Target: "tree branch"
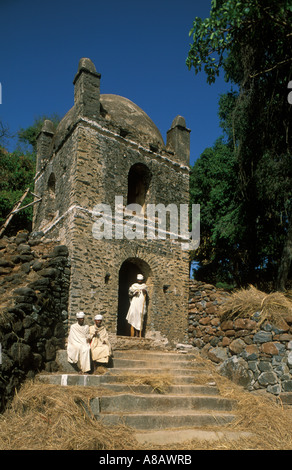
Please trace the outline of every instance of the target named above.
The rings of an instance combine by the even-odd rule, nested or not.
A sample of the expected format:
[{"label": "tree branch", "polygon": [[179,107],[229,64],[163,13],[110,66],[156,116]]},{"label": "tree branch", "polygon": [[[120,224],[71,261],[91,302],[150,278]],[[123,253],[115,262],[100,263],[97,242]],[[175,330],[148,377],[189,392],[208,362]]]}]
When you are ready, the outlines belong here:
[{"label": "tree branch", "polygon": [[249,75],[249,78],[254,78],[260,75],[271,71],[277,68],[282,65],[291,61],[292,61],[292,58],[291,58],[284,60],[280,62],[279,62],[272,67],[268,69],[264,70],[261,71],[253,75]]}]

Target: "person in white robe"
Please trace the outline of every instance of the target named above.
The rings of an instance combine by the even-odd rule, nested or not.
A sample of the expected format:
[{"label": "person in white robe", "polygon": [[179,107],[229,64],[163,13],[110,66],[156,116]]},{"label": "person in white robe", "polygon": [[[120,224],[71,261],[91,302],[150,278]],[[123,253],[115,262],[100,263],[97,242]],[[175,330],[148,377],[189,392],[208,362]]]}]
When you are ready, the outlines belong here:
[{"label": "person in white robe", "polygon": [[144,281],[144,278],[142,274],[137,274],[137,282],[131,285],[129,289],[130,306],[127,314],[126,319],[131,326],[131,336],[141,336],[143,325],[144,318],[146,311],[146,307],[147,287]]},{"label": "person in white robe", "polygon": [[67,349],[67,354],[68,362],[73,364],[77,364],[81,372],[85,373],[91,370],[90,349],[90,341],[89,326],[84,323],[85,316],[84,312],[79,312],[76,314],[77,322],[71,325],[68,338]]},{"label": "person in white robe", "polygon": [[90,347],[91,349],[91,356],[94,363],[94,367],[96,370],[97,363],[107,364],[112,353],[111,345],[109,341],[109,337],[106,328],[102,325],[103,317],[102,315],[96,315],[94,318],[95,324],[91,326],[89,330],[91,339]]}]

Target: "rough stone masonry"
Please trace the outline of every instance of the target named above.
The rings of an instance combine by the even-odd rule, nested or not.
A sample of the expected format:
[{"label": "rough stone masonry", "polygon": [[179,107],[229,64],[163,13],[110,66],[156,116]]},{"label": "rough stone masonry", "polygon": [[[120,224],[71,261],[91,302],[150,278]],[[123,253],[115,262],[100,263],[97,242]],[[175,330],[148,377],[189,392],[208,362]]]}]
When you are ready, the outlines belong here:
[{"label": "rough stone masonry", "polygon": [[68,257],[68,250],[66,246],[56,246],[49,242],[42,241],[42,234],[20,232],[14,237],[5,237],[0,240],[0,382],[0,412],[4,409],[9,400],[13,397],[14,393],[26,379],[31,379],[40,371],[55,372],[58,368],[55,355],[59,349],[64,349],[66,340],[68,319],[67,309],[68,303],[68,289],[70,281],[70,261]]},{"label": "rough stone masonry", "polygon": [[281,324],[276,325],[269,321],[260,323],[259,312],[255,312],[251,318],[238,318],[234,320],[221,320],[220,307],[230,294],[212,285],[199,281],[191,280],[190,284],[189,299],[189,343],[198,349],[202,355],[218,365],[218,372],[243,386],[250,391],[264,390],[274,395],[279,396],[284,404],[292,405],[292,317],[287,313],[281,320]]},{"label": "rough stone masonry", "polygon": [[[189,146],[190,132],[183,117],[177,116],[173,121],[165,143],[157,127],[145,112],[131,101],[120,96],[100,94],[100,76],[90,59],[81,59],[74,81],[74,105],[63,118],[54,132],[52,122],[46,121],[38,138],[37,167],[35,182],[35,193],[43,199],[34,206],[33,230],[43,232],[46,238],[68,246],[71,263],[71,278],[69,292],[69,324],[73,321],[78,310],[84,310],[90,322],[96,313],[103,313],[105,324],[109,331],[121,336],[129,334],[127,323],[125,319],[128,307],[128,288],[139,272],[143,274],[149,289],[148,311],[144,325],[143,337],[152,332],[158,332],[174,341],[187,341],[188,317],[188,294],[189,260],[188,251],[182,249],[181,237],[171,240],[169,222],[166,228],[166,239],[128,238],[97,239],[93,236],[92,227],[96,220],[94,208],[97,204],[105,204],[114,209],[116,196],[123,198],[122,214],[128,221],[127,204],[141,205],[140,223],[145,224],[145,208],[149,204],[177,205],[189,204]],[[158,214],[153,223],[159,223]]]}]

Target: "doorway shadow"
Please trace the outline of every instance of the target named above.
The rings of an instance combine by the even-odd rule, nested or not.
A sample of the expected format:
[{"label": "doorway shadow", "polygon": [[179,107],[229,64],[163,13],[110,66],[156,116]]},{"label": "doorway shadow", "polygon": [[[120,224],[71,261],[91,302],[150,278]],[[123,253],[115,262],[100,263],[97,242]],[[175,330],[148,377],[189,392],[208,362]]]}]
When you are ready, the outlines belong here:
[{"label": "doorway shadow", "polygon": [[[149,266],[146,262],[139,258],[129,258],[122,263],[119,273],[119,291],[118,306],[117,329],[117,335],[124,336],[130,336],[130,326],[126,319],[130,304],[129,296],[128,292],[131,285],[137,281],[137,274],[143,274],[146,283],[149,288],[148,282],[150,277],[151,271]],[[146,316],[145,314],[142,334],[142,338],[145,334],[145,331],[147,324],[148,306],[149,302],[148,300],[149,296],[147,296],[147,303]]]}]

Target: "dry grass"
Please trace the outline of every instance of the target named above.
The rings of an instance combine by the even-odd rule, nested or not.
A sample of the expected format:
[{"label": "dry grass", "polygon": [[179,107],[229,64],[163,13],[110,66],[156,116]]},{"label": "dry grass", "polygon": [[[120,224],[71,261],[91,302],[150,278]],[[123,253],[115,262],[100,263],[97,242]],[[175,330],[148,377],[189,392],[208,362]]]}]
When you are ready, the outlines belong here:
[{"label": "dry grass", "polygon": [[163,394],[167,392],[167,388],[172,384],[173,380],[169,373],[159,374],[136,374],[126,373],[122,375],[126,378],[125,383],[132,385],[147,385],[151,386],[154,392]]},{"label": "dry grass", "polygon": [[285,294],[285,295],[288,299],[289,300],[292,302],[292,290],[288,290]]},{"label": "dry grass", "polygon": [[292,316],[292,301],[291,292],[286,294],[278,292],[273,292],[269,294],[263,292],[250,285],[248,289],[241,289],[230,295],[221,307],[220,311],[222,320],[242,318],[252,318],[258,311],[259,317],[259,325],[266,320],[272,321],[277,325],[284,321],[287,315]]},{"label": "dry grass", "polygon": [[89,405],[90,399],[96,397],[98,393],[97,389],[92,387],[83,387],[73,386],[65,387],[54,385],[26,382],[14,399],[11,406],[0,418],[0,450],[106,450],[135,449],[136,443],[131,430],[123,426],[106,427],[91,414]]},{"label": "dry grass", "polygon": [[226,379],[219,375],[216,375],[216,382],[222,396],[236,400],[237,404],[236,411],[236,419],[229,425],[229,429],[236,431],[243,431],[251,434],[252,438],[241,438],[239,442],[230,443],[230,448],[246,450],[248,449],[257,450],[292,450],[292,411],[284,409],[280,400],[273,396],[265,393],[251,393],[246,391],[241,387]]}]

